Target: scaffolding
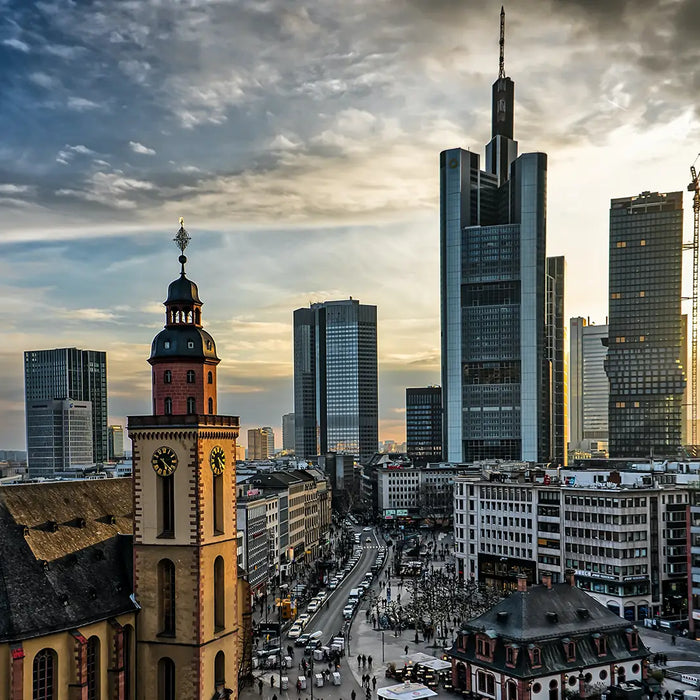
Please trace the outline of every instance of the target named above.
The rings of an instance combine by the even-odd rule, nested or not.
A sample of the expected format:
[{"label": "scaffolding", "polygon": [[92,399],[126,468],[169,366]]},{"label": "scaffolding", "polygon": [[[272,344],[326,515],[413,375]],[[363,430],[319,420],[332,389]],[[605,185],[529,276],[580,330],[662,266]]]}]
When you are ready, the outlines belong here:
[{"label": "scaffolding", "polygon": [[693,237],[692,242],[685,244],[683,248],[692,250],[693,255],[692,278],[692,295],[691,299],[692,305],[691,332],[691,393],[690,397],[691,411],[691,431],[690,440],[694,453],[697,449],[698,443],[697,434],[698,404],[698,271],[700,240],[700,185],[695,165],[700,155],[699,153],[694,163],[690,166],[691,180],[687,188],[689,192],[693,192]]}]

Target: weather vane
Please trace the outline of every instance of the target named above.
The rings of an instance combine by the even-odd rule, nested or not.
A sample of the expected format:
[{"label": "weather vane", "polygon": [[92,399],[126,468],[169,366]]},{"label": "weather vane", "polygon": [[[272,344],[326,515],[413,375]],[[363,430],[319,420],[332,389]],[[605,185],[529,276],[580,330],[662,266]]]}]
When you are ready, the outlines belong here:
[{"label": "weather vane", "polygon": [[173,240],[176,244],[183,254],[191,239],[188,233],[184,227],[184,217],[179,217],[180,228]]}]

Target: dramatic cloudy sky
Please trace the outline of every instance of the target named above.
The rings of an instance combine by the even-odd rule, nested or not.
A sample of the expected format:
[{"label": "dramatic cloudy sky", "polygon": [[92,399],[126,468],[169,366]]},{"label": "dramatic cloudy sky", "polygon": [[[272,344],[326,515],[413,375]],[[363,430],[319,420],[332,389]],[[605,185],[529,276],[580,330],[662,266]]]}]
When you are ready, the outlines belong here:
[{"label": "dramatic cloudy sky", "polygon": [[[177,275],[177,251],[171,241],[181,214],[191,234],[189,274],[200,284],[206,326],[216,337],[221,358],[220,412],[240,415],[243,426],[276,424],[292,408],[291,315],[294,308],[316,301],[351,296],[379,307],[380,438],[403,439],[404,387],[439,382],[438,153],[457,145],[481,151],[490,134],[490,86],[497,73],[499,3],[483,0],[90,0],[0,0],[0,319],[0,448],[24,447],[22,350],[71,345],[107,350],[111,417],[149,411],[149,342],[164,322],[161,303],[168,283]],[[700,148],[697,106],[700,92],[700,3],[695,0],[516,0],[507,5],[506,70],[516,82],[516,135],[522,151],[542,150],[549,154],[548,253],[568,256],[567,313],[605,320],[607,286],[607,214],[609,199],[649,190],[686,189],[689,167]]]}]

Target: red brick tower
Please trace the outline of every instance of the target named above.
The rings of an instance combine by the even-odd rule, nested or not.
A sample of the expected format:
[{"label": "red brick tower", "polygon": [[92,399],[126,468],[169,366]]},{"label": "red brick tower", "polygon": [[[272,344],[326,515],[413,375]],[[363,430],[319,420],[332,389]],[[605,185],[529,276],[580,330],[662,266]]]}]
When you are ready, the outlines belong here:
[{"label": "red brick tower", "polygon": [[[182,415],[186,414],[215,415],[217,411],[216,367],[220,363],[213,338],[202,328],[201,317],[202,302],[199,298],[197,285],[186,277],[185,266],[187,259],[183,254],[178,258],[181,265],[180,277],[169,285],[166,306],[166,327],[154,338],[149,362],[152,366],[153,398],[153,415]],[[190,238],[182,225],[175,240],[183,252]]]}]

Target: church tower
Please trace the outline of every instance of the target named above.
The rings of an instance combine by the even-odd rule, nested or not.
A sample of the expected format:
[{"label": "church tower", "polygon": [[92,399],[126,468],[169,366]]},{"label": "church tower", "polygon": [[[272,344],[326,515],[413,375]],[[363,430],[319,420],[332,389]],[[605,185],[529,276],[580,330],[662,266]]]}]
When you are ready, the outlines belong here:
[{"label": "church tower", "polygon": [[180,277],[170,284],[166,303],[166,327],[154,339],[149,362],[152,366],[153,415],[130,417],[128,423],[133,455],[134,541],[134,594],[140,609],[137,628],[137,700],[210,699],[221,684],[236,688],[242,638],[238,617],[236,528],[235,447],[239,429],[238,417],[217,415],[216,370],[219,362],[213,338],[201,327],[201,306],[197,285],[186,277],[184,251],[190,239],[182,223],[175,240],[182,253]]}]

